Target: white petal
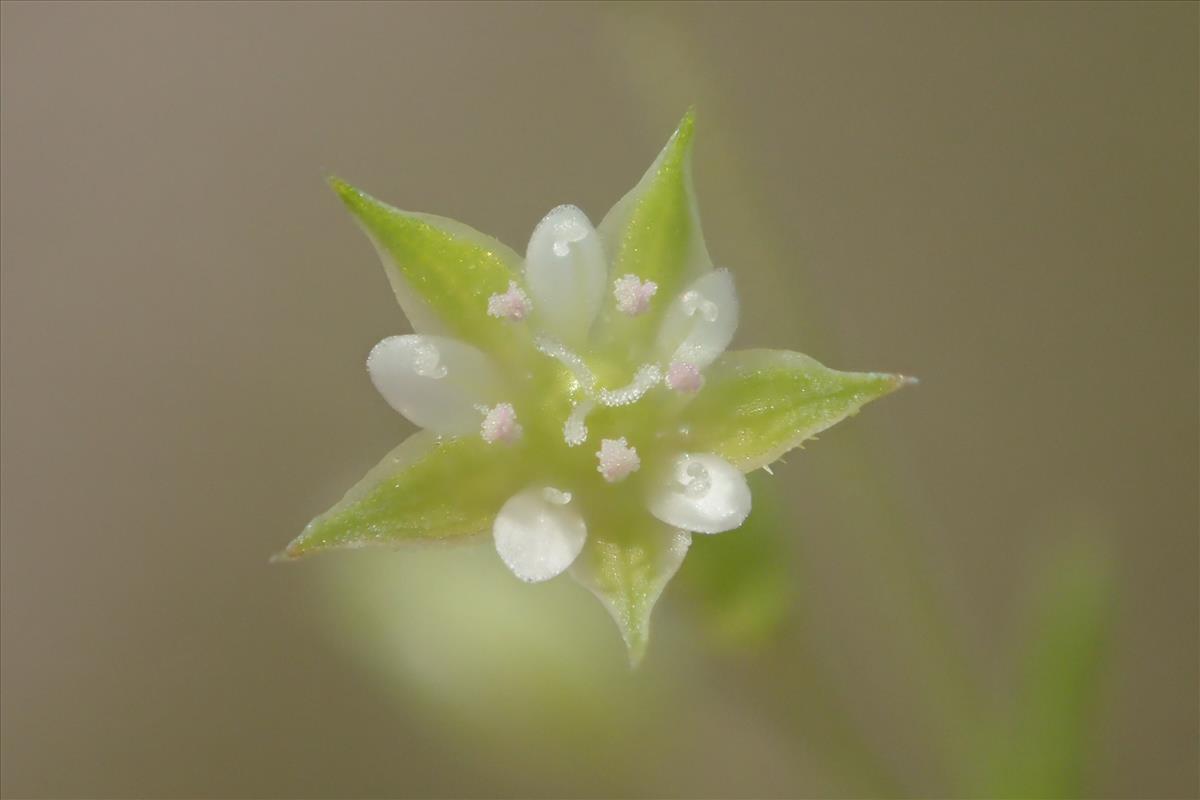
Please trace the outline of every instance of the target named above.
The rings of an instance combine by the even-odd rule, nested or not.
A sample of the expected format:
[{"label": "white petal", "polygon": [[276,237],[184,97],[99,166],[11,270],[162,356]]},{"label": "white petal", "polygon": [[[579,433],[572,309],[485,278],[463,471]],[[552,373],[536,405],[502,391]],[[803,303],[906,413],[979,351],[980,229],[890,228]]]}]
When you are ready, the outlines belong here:
[{"label": "white petal", "polygon": [[528,582],[540,582],[555,577],[567,569],[580,553],[586,539],[586,525],[569,493],[550,487],[534,487],[516,494],[503,505],[494,521],[493,532],[496,549],[502,560],[517,577]]},{"label": "white petal", "polygon": [[604,298],[607,280],[607,268],[599,236],[583,212],[575,206],[563,205],[552,210],[536,227],[529,242],[526,259],[526,282],[533,300],[535,318],[545,332],[573,348],[582,345]]},{"label": "white petal", "polygon": [[375,386],[391,406],[416,425],[441,434],[454,435],[479,430],[482,418],[477,406],[490,406],[496,403],[501,385],[500,377],[486,355],[475,347],[447,337],[413,335],[387,337],[373,348],[367,359],[368,371]]},{"label": "white petal", "polygon": [[736,467],[715,454],[680,454],[662,475],[658,486],[648,498],[648,508],[654,516],[672,526],[698,533],[718,533],[738,527],[747,517],[751,508],[751,495],[746,479]]},{"label": "white petal", "polygon": [[732,277],[728,270],[720,269],[706,274],[697,279],[673,300],[664,317],[656,344],[659,358],[666,362],[678,361],[691,364],[698,369],[704,369],[723,352],[731,341],[738,324],[738,301]]}]

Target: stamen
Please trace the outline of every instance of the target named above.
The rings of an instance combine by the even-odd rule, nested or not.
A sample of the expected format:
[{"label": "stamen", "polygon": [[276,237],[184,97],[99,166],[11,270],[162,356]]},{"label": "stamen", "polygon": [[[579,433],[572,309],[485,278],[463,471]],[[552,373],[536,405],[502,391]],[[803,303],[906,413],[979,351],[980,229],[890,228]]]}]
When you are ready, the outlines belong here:
[{"label": "stamen", "polygon": [[600,449],[597,453],[599,464],[597,468],[607,482],[614,483],[619,481],[640,468],[640,461],[635,448],[629,446],[625,438],[614,439],[606,439],[602,440]]},{"label": "stamen", "polygon": [[522,426],[518,423],[515,411],[512,405],[508,403],[501,403],[487,410],[481,426],[481,437],[490,444],[500,441],[510,445],[519,440],[523,432]]},{"label": "stamen", "polygon": [[589,399],[582,401],[574,406],[564,425],[564,440],[569,447],[574,447],[583,444],[588,439],[588,430],[586,426],[586,417],[594,407],[594,402]]},{"label": "stamen", "polygon": [[683,393],[696,393],[703,387],[705,379],[693,363],[685,361],[674,361],[669,365],[666,377],[666,383],[671,389]]},{"label": "stamen", "polygon": [[515,281],[510,281],[507,291],[503,293],[493,294],[488,301],[488,315],[492,317],[519,321],[525,318],[532,309],[532,303],[529,297],[518,285]]},{"label": "stamen", "polygon": [[599,392],[599,400],[601,404],[610,407],[624,406],[636,402],[662,380],[662,371],[656,364],[646,364],[639,368],[630,384],[626,386],[615,390],[603,389]]},{"label": "stamen", "polygon": [[542,492],[543,498],[549,503],[555,505],[564,506],[570,503],[573,497],[571,492],[565,491],[552,487],[545,487]]},{"label": "stamen", "polygon": [[414,353],[413,370],[418,376],[436,379],[445,377],[448,372],[447,368],[440,364],[440,354],[436,346],[423,338],[415,343],[413,349]]},{"label": "stamen", "polygon": [[636,275],[628,274],[616,279],[614,283],[614,296],[619,310],[630,316],[636,316],[648,310],[652,299],[658,288],[656,283],[652,281],[642,282]]}]

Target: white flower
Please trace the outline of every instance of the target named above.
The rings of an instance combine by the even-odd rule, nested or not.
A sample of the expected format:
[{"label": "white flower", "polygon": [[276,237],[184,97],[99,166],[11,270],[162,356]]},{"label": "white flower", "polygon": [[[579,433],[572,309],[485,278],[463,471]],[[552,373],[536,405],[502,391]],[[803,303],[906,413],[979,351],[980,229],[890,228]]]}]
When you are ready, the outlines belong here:
[{"label": "white flower", "polygon": [[[653,516],[684,533],[718,533],[738,527],[749,513],[752,499],[743,474],[717,454],[668,451],[657,436],[640,442],[634,437],[643,417],[638,404],[649,406],[674,390],[695,394],[702,390],[702,371],[727,348],[737,324],[737,297],[728,271],[707,272],[694,280],[673,298],[656,298],[656,284],[632,274],[614,275],[597,232],[581,209],[565,204],[552,210],[535,228],[527,249],[521,284],[512,281],[504,292],[490,295],[482,312],[530,328],[530,358],[551,359],[567,370],[576,385],[570,412],[555,420],[539,419],[533,437],[548,427],[556,431],[552,440],[534,443],[540,451],[590,446],[604,483],[627,481],[640,468],[644,451],[654,451],[659,470],[640,487],[639,500]],[[535,388],[522,384],[523,363],[506,364],[465,342],[436,336],[414,335],[385,338],[368,357],[368,371],[386,400],[413,423],[439,434],[458,435],[475,430],[489,444],[512,443],[527,426],[520,415]],[[492,533],[501,558],[517,577],[530,582],[549,580],[566,570],[580,553],[588,531],[587,515],[576,498],[600,490],[569,474],[550,487],[538,483],[518,490],[498,511]],[[617,365],[629,381],[612,388],[604,387],[593,366],[610,332],[596,323],[609,303],[617,313],[639,316],[661,301],[666,307],[646,360]],[[587,429],[590,411],[613,410],[613,438],[596,439]],[[621,430],[621,419],[630,420],[630,431]],[[611,357],[604,364],[612,372]]]},{"label": "white flower", "polygon": [[450,219],[395,209],[338,180],[332,184],[376,246],[391,286],[416,333],[385,338],[367,356],[369,377],[390,405],[422,430],[393,450],[333,507],[313,520],[282,554],[290,559],[327,549],[464,537],[490,530],[501,561],[522,581],[543,582],[567,571],[602,601],[621,630],[633,662],[640,658],[648,638],[650,611],[682,562],[694,533],[713,534],[736,529],[751,511],[751,495],[743,473],[761,467],[905,381],[895,375],[835,372],[796,352],[759,350],[725,353],[738,324],[738,301],[730,272],[713,269],[702,235],[690,177],[692,118],[689,114],[641,181],[607,213],[597,229],[575,205],[557,206],[535,227],[523,258],[498,241]]}]

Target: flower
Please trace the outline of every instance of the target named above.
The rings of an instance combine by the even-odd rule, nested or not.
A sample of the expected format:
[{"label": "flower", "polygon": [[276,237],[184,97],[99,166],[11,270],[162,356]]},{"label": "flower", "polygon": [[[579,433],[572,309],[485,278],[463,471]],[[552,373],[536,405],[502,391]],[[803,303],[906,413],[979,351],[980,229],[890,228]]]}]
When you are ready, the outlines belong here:
[{"label": "flower", "polygon": [[739,309],[731,271],[713,268],[701,233],[690,173],[693,116],[690,111],[642,180],[595,227],[581,209],[568,204],[552,209],[533,230],[524,259],[499,242],[453,220],[394,209],[337,179],[332,184],[377,249],[397,299],[417,332],[381,340],[366,359],[370,378],[389,405],[422,430],[393,450],[330,510],[314,519],[281,555],[290,559],[329,549],[465,537],[490,531],[500,558],[521,581],[546,581],[567,571],[604,603],[620,629],[635,664],[645,650],[652,607],[684,559],[693,535],[733,531],[748,517],[753,499],[743,473],[768,465],[783,453],[906,382],[893,374],[836,372],[797,352],[761,350],[725,352],[737,328]]}]

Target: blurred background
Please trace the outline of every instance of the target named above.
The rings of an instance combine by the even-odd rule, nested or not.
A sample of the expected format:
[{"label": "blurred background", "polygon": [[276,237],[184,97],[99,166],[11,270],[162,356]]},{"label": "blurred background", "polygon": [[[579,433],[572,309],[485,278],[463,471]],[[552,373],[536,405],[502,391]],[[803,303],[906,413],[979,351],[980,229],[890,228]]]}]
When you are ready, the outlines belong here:
[{"label": "blurred background", "polygon": [[[1199,787],[1197,4],[844,5],[732,4],[129,4],[4,2],[2,21],[2,791],[6,796],[531,797],[1197,796]],[[757,511],[741,534],[699,539],[655,614],[655,636],[641,670],[629,672],[617,632],[598,603],[566,578],[530,588],[510,578],[489,545],[326,556],[287,566],[266,560],[411,430],[374,392],[362,365],[372,343],[408,329],[369,246],[322,180],[334,172],[395,205],[459,218],[518,248],[550,207],[572,201],[596,219],[642,174],[689,104],[699,108],[695,174],[710,252],[735,272],[746,313],[737,344],[801,350],[834,367],[913,373],[922,384],[876,404],[756,479]]]}]

